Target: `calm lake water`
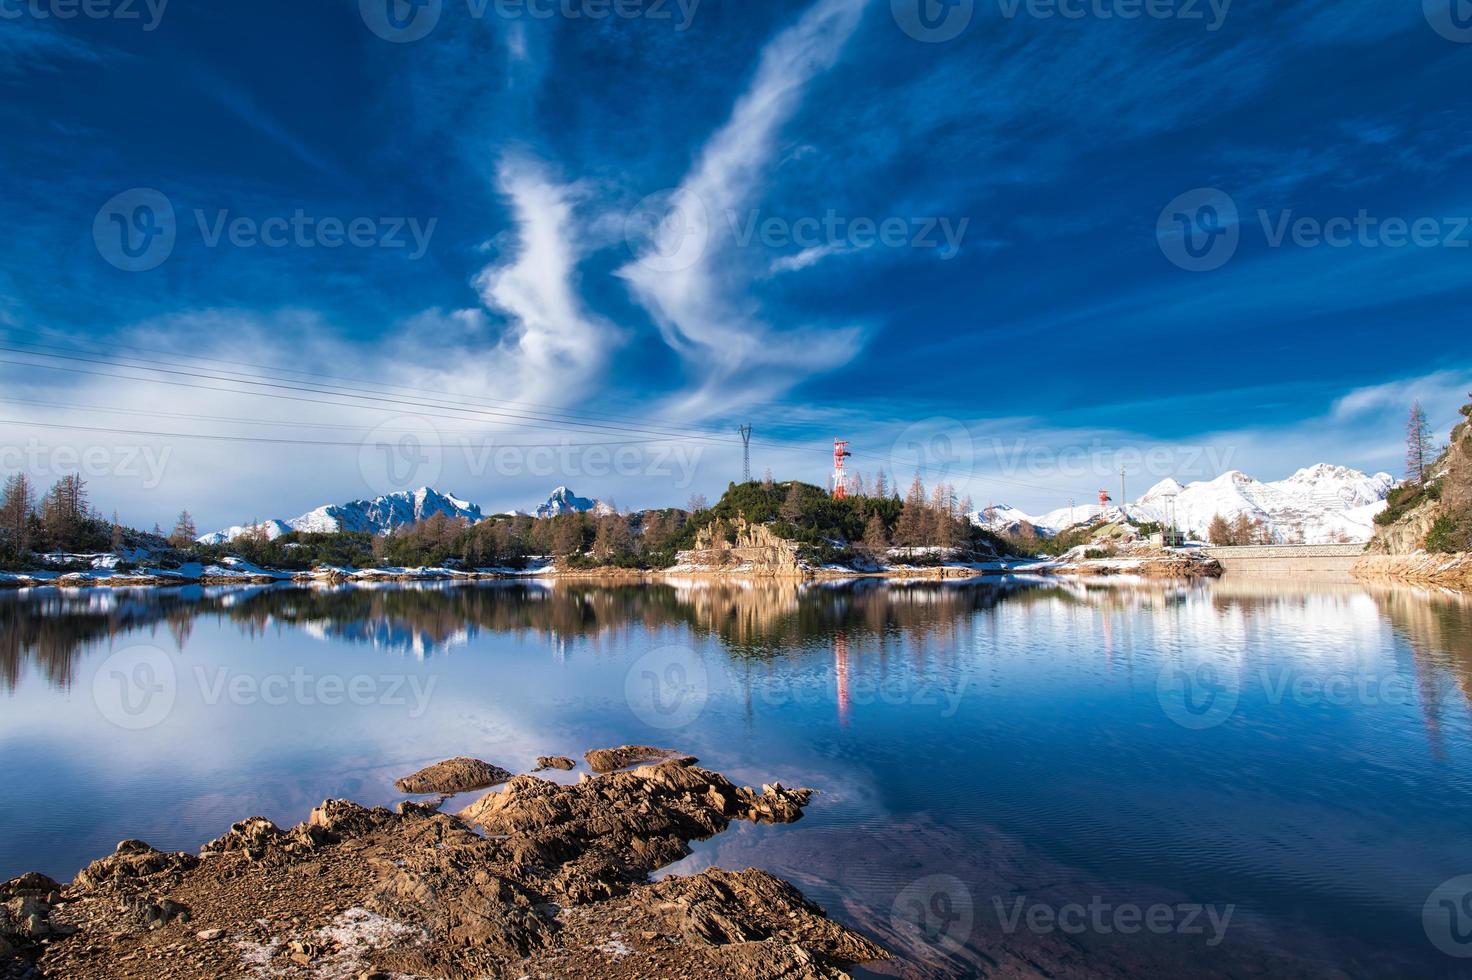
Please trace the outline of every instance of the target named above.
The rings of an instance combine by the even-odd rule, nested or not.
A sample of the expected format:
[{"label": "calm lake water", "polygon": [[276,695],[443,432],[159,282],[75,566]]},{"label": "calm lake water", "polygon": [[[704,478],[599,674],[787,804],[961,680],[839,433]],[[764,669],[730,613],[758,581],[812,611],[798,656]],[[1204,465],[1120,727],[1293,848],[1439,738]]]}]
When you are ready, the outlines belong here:
[{"label": "calm lake water", "polygon": [[1217,582],[1087,585],[1054,583],[647,586],[501,584],[435,587],[25,591],[0,597],[0,879],[38,869],[63,880],[128,836],[168,849],[194,849],[248,814],[292,825],[327,796],[392,804],[394,779],[445,756],[472,755],[523,772],[537,756],[635,742],[685,749],[741,783],[781,782],[820,789],[806,819],[789,827],[734,826],[671,871],[758,866],[796,882],[811,899],[903,954],[872,974],[932,976],[1046,972],[1061,976],[1468,976],[1472,903],[1472,868],[1472,602],[1413,590],[1229,579]]}]

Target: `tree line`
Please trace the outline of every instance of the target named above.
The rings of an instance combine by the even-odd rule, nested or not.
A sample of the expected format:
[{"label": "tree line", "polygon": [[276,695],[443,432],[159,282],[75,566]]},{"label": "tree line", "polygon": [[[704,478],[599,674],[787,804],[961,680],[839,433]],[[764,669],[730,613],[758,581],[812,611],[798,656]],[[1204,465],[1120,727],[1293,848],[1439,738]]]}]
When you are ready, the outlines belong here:
[{"label": "tree line", "polygon": [[156,524],[150,534],[104,518],[88,501],[85,482],[78,476],[66,476],[39,498],[29,477],[17,474],[6,481],[0,512],[0,559],[12,565],[37,552],[92,553],[136,547],[159,553],[150,559],[164,564],[235,556],[263,566],[299,571],[323,564],[357,567],[459,565],[466,567],[522,567],[531,556],[552,556],[569,566],[669,567],[679,551],[692,548],[697,532],[710,526],[720,540],[731,540],[737,519],[771,525],[777,535],[799,542],[807,557],[827,561],[863,556],[882,562],[896,549],[905,549],[904,560],[927,562],[947,551],[984,549],[1000,541],[970,521],[971,503],[944,482],[927,489],[917,473],[903,497],[881,469],[872,482],[855,474],[844,498],[835,498],[828,489],[799,481],[775,482],[769,472],[763,480],[730,485],[714,507],[695,494],[684,509],[667,508],[625,513],[611,507],[544,517],[501,514],[475,524],[440,513],[387,534],[290,532],[271,538],[259,521],[232,542],[199,544],[197,524],[186,509],[168,533]]}]

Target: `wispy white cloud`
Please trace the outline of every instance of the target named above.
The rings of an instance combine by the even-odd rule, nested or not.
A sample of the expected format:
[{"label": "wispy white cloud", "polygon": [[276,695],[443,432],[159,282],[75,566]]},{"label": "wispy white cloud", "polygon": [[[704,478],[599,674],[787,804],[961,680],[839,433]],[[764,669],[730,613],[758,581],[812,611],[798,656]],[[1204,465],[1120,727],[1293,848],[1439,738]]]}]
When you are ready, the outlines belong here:
[{"label": "wispy white cloud", "polygon": [[1344,423],[1404,422],[1412,402],[1419,401],[1426,410],[1435,430],[1439,433],[1449,428],[1457,418],[1456,408],[1472,398],[1472,370],[1448,369],[1421,376],[1357,388],[1335,401],[1330,414],[1331,421]]},{"label": "wispy white cloud", "polygon": [[808,247],[792,255],[778,257],[772,262],[770,268],[772,273],[777,273],[799,271],[811,267],[829,256],[849,253],[857,250],[857,246],[851,246],[830,243]]},{"label": "wispy white cloud", "polygon": [[521,400],[562,403],[577,396],[606,362],[607,352],[619,337],[615,327],[585,310],[577,290],[577,252],[572,200],[575,189],[554,183],[539,163],[515,156],[504,161],[499,170],[499,186],[509,200],[518,229],[518,246],[515,259],[485,268],[475,281],[485,306],[507,316],[511,328],[489,360],[494,370]]},{"label": "wispy white cloud", "polygon": [[[808,84],[833,64],[859,22],[868,0],[820,0],[801,19],[767,44],[750,86],[737,101],[727,122],[709,139],[674,197],[681,211],[676,222],[666,221],[654,234],[650,253],[620,270],[640,303],[650,311],[668,343],[684,357],[698,378],[695,388],[677,397],[671,409],[686,418],[706,417],[780,393],[806,376],[841,365],[856,355],[863,342],[859,327],[778,329],[769,324],[745,289],[745,272],[730,260],[731,241],[709,235],[723,215],[734,213],[759,193],[764,175],[771,166],[779,133],[800,106]],[[656,256],[678,254],[692,228],[706,239],[697,256],[675,268]]]}]

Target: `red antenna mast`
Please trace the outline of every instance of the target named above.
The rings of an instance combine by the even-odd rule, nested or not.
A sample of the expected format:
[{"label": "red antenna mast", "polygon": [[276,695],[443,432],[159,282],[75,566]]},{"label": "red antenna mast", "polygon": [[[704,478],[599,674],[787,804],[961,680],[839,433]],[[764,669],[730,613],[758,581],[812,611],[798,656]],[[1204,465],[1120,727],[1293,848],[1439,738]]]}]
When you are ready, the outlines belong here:
[{"label": "red antenna mast", "polygon": [[834,446],[833,499],[845,499],[847,495],[846,484],[845,459],[853,454],[847,448],[848,444],[846,440],[835,439]]},{"label": "red antenna mast", "polygon": [[1107,490],[1101,488],[1098,493],[1099,504],[1101,509],[1101,517],[1104,516],[1104,512],[1108,510],[1108,505],[1112,500]]}]

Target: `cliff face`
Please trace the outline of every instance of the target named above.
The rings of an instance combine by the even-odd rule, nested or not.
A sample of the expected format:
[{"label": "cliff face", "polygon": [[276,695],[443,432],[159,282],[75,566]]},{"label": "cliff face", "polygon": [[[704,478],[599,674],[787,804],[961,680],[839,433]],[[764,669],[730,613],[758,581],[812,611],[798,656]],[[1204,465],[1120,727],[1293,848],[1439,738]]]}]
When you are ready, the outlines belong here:
[{"label": "cliff face", "polygon": [[[738,517],[732,526],[713,525],[698,532],[694,550],[679,553],[678,566],[683,570],[741,572],[745,574],[776,576],[803,576],[807,569],[799,559],[797,543],[776,536],[766,525],[751,524]],[[726,540],[723,532],[734,531],[734,540]]]},{"label": "cliff face", "polygon": [[1409,555],[1422,549],[1424,541],[1441,512],[1439,502],[1428,499],[1399,517],[1393,524],[1377,527],[1374,537],[1367,547],[1369,553],[1383,555]]}]

